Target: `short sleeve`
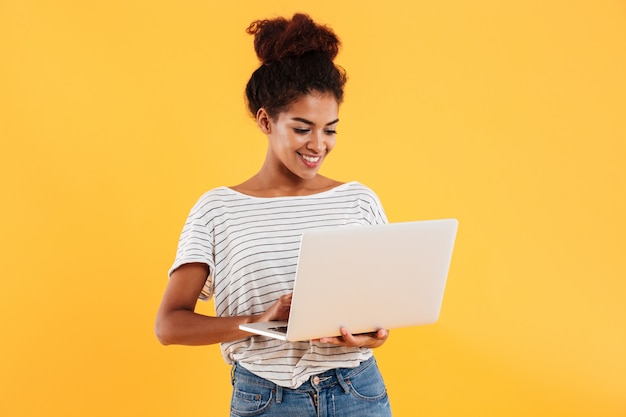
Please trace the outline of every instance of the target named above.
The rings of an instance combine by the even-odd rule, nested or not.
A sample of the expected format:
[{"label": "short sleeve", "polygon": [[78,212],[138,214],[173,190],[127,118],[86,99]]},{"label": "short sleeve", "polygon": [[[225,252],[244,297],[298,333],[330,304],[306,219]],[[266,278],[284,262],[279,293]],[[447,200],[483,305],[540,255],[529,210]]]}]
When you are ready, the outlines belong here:
[{"label": "short sleeve", "polygon": [[362,214],[366,223],[372,225],[389,223],[381,202],[376,193],[366,186],[362,186],[363,190],[360,200]]},{"label": "short sleeve", "polygon": [[213,220],[210,214],[210,201],[204,195],[194,206],[191,210],[185,223],[179,239],[175,260],[168,273],[169,277],[178,268],[184,264],[193,263],[203,263],[209,266],[209,275],[199,298],[202,300],[208,300],[213,294],[212,275],[215,267],[214,246],[214,235]]},{"label": "short sleeve", "polygon": [[370,212],[372,224],[384,224],[388,223],[388,220],[381,202],[376,194],[372,190],[372,197],[373,201],[370,208]]}]

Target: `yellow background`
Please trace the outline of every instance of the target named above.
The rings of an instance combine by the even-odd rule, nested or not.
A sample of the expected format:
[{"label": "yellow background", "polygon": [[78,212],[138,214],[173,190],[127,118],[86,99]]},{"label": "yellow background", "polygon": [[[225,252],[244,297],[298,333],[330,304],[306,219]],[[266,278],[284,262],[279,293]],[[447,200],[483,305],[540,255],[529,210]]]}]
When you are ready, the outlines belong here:
[{"label": "yellow background", "polygon": [[[0,416],[227,416],[230,392],[229,372],[216,347],[160,347],[153,334],[153,322],[185,216],[199,195],[212,187],[240,183],[261,167],[266,142],[245,112],[242,89],[257,64],[250,37],[243,32],[251,20],[304,11],[337,30],[345,45],[337,59],[350,76],[341,116],[338,145],[322,172],[341,180],[358,180],[378,191],[391,221],[457,217],[461,224],[439,324],[393,331],[389,342],[377,351],[396,416],[626,416],[626,4],[623,0],[510,2],[491,0],[349,2],[338,0],[294,1],[144,1],[140,0],[62,1],[0,0],[0,278]],[[211,303],[200,305],[203,312],[211,312]]]}]

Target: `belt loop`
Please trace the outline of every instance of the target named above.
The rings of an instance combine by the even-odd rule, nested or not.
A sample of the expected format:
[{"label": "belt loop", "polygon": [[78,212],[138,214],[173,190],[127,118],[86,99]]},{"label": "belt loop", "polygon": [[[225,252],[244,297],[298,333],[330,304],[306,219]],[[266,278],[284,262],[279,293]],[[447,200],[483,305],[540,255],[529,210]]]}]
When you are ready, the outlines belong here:
[{"label": "belt loop", "polygon": [[235,363],[234,361],[231,367],[231,385],[235,386],[234,385],[235,379],[235,373],[237,365],[236,361]]},{"label": "belt loop", "polygon": [[282,402],[283,392],[283,387],[278,385],[276,385],[276,401],[277,403],[281,403]]},{"label": "belt loop", "polygon": [[343,389],[346,394],[348,394],[350,391],[350,387],[343,377],[339,368],[336,368],[335,371],[337,378],[338,381],[340,385]]}]

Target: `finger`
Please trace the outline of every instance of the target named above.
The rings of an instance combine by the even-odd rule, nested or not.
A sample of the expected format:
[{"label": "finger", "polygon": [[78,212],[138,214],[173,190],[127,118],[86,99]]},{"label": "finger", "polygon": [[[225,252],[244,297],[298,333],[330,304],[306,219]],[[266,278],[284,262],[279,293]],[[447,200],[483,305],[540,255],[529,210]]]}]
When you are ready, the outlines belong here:
[{"label": "finger", "polygon": [[383,341],[387,339],[389,335],[389,331],[385,329],[379,329],[376,333],[376,338]]},{"label": "finger", "polygon": [[291,305],[293,292],[288,294],[284,295],[282,295],[279,299],[281,303],[282,304],[287,305]]},{"label": "finger", "polygon": [[345,343],[342,337],[325,337],[318,339],[314,340],[314,341],[318,341],[321,343],[325,343],[342,346],[345,346]]},{"label": "finger", "polygon": [[363,343],[368,339],[363,339],[363,336],[356,336],[351,333],[345,328],[341,328],[340,330],[342,335],[342,338],[346,346],[350,347],[354,347],[363,346]]}]

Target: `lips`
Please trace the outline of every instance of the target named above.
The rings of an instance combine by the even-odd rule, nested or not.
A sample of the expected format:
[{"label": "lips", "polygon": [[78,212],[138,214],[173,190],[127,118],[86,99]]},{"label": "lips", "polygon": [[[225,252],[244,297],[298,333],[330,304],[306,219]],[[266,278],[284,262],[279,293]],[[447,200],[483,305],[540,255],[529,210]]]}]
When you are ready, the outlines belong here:
[{"label": "lips", "polygon": [[322,157],[321,155],[315,156],[306,155],[299,153],[298,154],[304,163],[307,167],[314,168],[318,166],[321,163]]},{"label": "lips", "polygon": [[321,156],[314,156],[316,157],[300,154],[301,157],[306,161],[312,163],[318,163],[321,158]]}]

